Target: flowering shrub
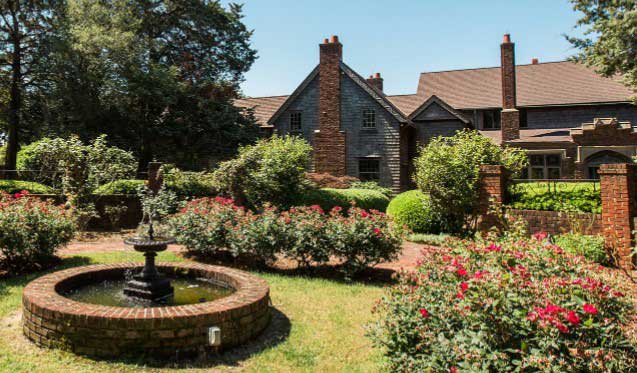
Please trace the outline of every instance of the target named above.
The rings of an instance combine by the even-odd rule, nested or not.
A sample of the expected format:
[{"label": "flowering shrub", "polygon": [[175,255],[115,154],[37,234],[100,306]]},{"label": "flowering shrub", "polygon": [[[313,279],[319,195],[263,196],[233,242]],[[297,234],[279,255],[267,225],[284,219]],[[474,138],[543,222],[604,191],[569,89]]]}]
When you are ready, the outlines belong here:
[{"label": "flowering shrub", "polygon": [[629,371],[637,365],[637,351],[625,338],[621,329],[623,318],[628,309],[622,294],[598,279],[600,267],[577,256],[573,256],[547,241],[545,235],[537,235],[531,241],[502,245],[459,242],[449,249],[426,248],[424,258],[417,271],[402,274],[398,285],[394,287],[381,299],[374,311],[380,318],[369,331],[377,345],[384,347],[393,371]]},{"label": "flowering shrub", "polygon": [[204,198],[191,201],[178,213],[169,220],[169,225],[171,230],[171,234],[178,238],[179,242],[187,247],[189,251],[193,252],[199,255],[208,255],[213,254],[219,250],[228,247],[228,243],[226,239],[228,228],[233,226],[236,222],[244,213],[243,209],[234,205],[233,200],[220,197],[214,198]]},{"label": "flowering shrub", "polygon": [[374,210],[368,211],[352,207],[344,216],[342,208],[336,207],[326,214],[318,205],[292,208],[288,211],[280,212],[274,207],[266,206],[260,214],[246,211],[233,205],[231,200],[218,197],[214,199],[202,199],[193,201],[171,219],[172,232],[187,249],[198,254],[211,254],[222,248],[228,250],[234,255],[251,254],[264,261],[272,261],[279,255],[295,260],[302,265],[308,266],[312,263],[323,264],[334,258],[343,263],[342,269],[349,277],[367,266],[393,258],[400,249],[401,239],[401,232],[392,225],[386,215]]},{"label": "flowering shrub", "polygon": [[24,191],[11,195],[4,193],[0,193],[0,268],[10,272],[16,272],[39,265],[51,259],[56,248],[69,242],[75,232],[75,224],[70,212],[65,210],[61,207],[36,199],[27,197],[28,192]]}]

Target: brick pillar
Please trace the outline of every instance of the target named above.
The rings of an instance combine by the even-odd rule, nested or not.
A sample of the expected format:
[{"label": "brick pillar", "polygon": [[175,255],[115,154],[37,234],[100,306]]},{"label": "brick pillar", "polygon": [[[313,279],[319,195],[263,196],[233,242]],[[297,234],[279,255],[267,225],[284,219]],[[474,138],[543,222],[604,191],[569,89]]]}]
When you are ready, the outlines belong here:
[{"label": "brick pillar", "polygon": [[150,162],[148,165],[148,185],[149,189],[153,191],[156,195],[161,188],[163,182],[163,176],[159,173],[162,163],[160,162]]},{"label": "brick pillar", "polygon": [[520,124],[520,114],[516,107],[516,84],[514,43],[510,42],[510,34],[505,34],[503,42],[501,45],[501,72],[502,94],[501,131],[502,141],[505,142],[519,138]]},{"label": "brick pillar", "polygon": [[505,170],[503,165],[481,165],[479,175],[479,209],[480,219],[478,227],[479,231],[487,231],[494,226],[498,226],[499,223],[497,217],[489,212],[493,203],[501,207],[504,202],[505,190]]},{"label": "brick pillar", "polygon": [[336,176],[346,176],[346,135],[340,128],[341,116],[341,72],[340,65],[342,58],[342,45],[339,41],[337,36],[332,36],[330,40],[326,39],[320,46],[319,82],[319,128],[314,137],[314,151],[315,173],[329,173]]},{"label": "brick pillar", "polygon": [[374,75],[370,75],[366,80],[368,84],[374,87],[380,91],[381,92],[383,92],[383,79],[380,74],[381,73],[375,73]]},{"label": "brick pillar", "polygon": [[631,255],[634,239],[633,232],[635,228],[634,220],[637,209],[637,164],[605,164],[600,167],[599,172],[601,180],[602,220],[602,227],[607,249],[612,251],[613,255],[617,260],[620,267],[629,269],[634,267],[635,262]]}]

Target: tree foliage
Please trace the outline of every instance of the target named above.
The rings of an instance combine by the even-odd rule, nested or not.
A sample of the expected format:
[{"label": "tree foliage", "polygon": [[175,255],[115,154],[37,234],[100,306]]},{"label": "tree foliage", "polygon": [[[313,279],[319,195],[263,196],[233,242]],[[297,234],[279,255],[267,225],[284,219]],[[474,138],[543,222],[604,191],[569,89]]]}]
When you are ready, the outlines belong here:
[{"label": "tree foliage", "polygon": [[615,77],[621,74],[623,83],[634,91],[637,89],[637,3],[632,0],[571,0],[574,9],[582,15],[575,25],[584,31],[582,37],[570,36],[566,37],[569,42],[580,51],[574,59],[595,68],[598,73],[606,77]]}]

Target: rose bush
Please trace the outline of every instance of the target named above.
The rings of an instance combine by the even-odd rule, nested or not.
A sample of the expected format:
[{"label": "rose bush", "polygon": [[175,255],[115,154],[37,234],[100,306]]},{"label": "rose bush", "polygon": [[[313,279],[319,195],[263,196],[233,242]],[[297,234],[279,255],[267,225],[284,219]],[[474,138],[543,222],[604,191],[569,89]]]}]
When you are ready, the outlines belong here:
[{"label": "rose bush", "polygon": [[13,273],[20,272],[26,269],[36,268],[40,265],[50,260],[58,247],[69,242],[75,233],[75,223],[71,212],[51,203],[28,197],[28,192],[24,191],[11,195],[0,192],[0,269]]},{"label": "rose bush", "polygon": [[383,347],[392,371],[613,371],[620,372],[633,370],[637,363],[637,352],[622,333],[621,325],[629,309],[622,294],[600,280],[599,266],[586,261],[583,257],[569,254],[549,242],[544,235],[536,235],[532,241],[502,244],[481,244],[461,240],[448,249],[427,248],[417,271],[401,274],[398,286],[391,288],[375,307],[374,312],[379,318],[369,331],[376,344]]},{"label": "rose bush", "polygon": [[263,261],[272,261],[280,255],[291,259],[306,267],[313,263],[322,265],[333,258],[342,263],[342,269],[348,277],[368,266],[393,258],[401,248],[401,230],[393,225],[385,214],[374,210],[368,211],[357,208],[350,208],[345,215],[342,208],[336,207],[326,214],[318,205],[303,207],[295,207],[282,212],[271,206],[266,206],[261,213],[257,213],[234,206],[232,200],[218,197],[214,199],[203,199],[192,201],[180,212],[171,218],[170,224],[173,233],[181,244],[185,245],[188,250],[199,255],[213,254],[222,249],[230,251],[233,255],[250,254]]}]

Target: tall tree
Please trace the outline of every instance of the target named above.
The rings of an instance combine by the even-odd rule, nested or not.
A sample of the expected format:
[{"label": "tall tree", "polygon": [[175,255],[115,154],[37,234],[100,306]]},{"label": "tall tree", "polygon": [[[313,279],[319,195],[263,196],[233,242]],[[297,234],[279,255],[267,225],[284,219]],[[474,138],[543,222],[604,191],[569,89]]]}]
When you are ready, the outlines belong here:
[{"label": "tall tree", "polygon": [[621,73],[623,83],[637,93],[637,2],[633,0],[571,0],[574,10],[583,14],[575,26],[583,30],[583,36],[579,37],[567,36],[567,40],[575,47],[579,49],[579,53],[573,58],[594,68],[598,73],[606,77],[614,77]]},{"label": "tall tree", "polygon": [[16,166],[16,160],[19,147],[19,135],[21,128],[21,117],[24,99],[24,91],[38,82],[37,65],[41,62],[40,57],[44,58],[47,50],[46,43],[53,30],[51,24],[51,18],[53,2],[44,0],[0,0],[0,69],[2,89],[9,92],[6,125],[7,141],[5,163],[5,168],[14,170]]},{"label": "tall tree", "polygon": [[[66,80],[65,85],[78,86],[91,92],[75,99],[71,105],[78,112],[98,113],[93,119],[98,130],[109,133],[109,137],[127,145],[140,156],[140,169],[153,158],[167,159],[194,167],[200,161],[193,156],[219,148],[219,153],[255,137],[257,129],[253,120],[242,115],[231,103],[238,94],[238,85],[256,57],[256,53],[250,46],[250,33],[241,21],[241,6],[230,4],[226,9],[217,1],[195,0],[103,0],[98,2],[90,0],[69,0],[68,14],[69,18],[68,27],[74,57],[65,61],[77,61],[72,68],[82,72],[74,81]],[[76,109],[89,104],[92,110]],[[84,128],[92,128],[87,122]],[[92,102],[91,96],[99,103]]]}]

